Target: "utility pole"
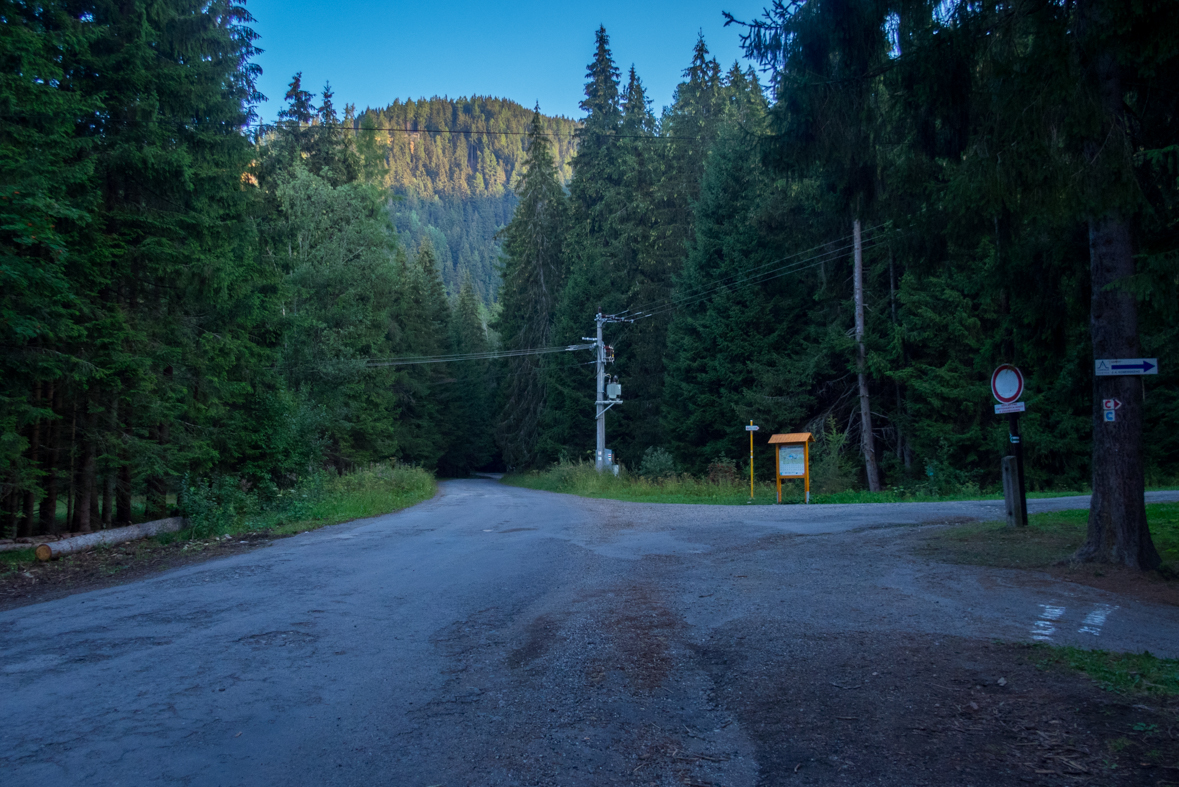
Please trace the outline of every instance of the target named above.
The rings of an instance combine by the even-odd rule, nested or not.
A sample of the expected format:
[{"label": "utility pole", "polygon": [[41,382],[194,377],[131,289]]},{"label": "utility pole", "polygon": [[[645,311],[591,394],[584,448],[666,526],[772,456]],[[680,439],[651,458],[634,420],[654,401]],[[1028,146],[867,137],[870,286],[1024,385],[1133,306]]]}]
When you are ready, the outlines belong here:
[{"label": "utility pole", "polygon": [[606,447],[605,426],[605,413],[606,409],[605,394],[605,346],[603,340],[603,328],[604,318],[599,308],[595,319],[596,323],[596,352],[597,356],[596,371],[596,439],[595,468],[600,473],[605,467],[605,451]]},{"label": "utility pole", "polygon": [[854,290],[855,312],[855,334],[858,358],[857,364],[859,397],[861,414],[861,445],[866,467],[869,488],[871,492],[880,492],[879,471],[874,447],[869,396],[866,375],[866,353],[864,341],[864,321],[863,268],[860,219],[856,218],[853,225],[854,249]]},{"label": "utility pole", "polygon": [[606,468],[606,449],[605,412],[616,404],[622,403],[620,385],[610,385],[611,394],[608,398],[605,368],[607,363],[613,362],[612,350],[608,352],[608,346],[604,343],[603,326],[607,323],[633,323],[634,319],[626,319],[611,315],[604,315],[599,307],[595,317],[596,327],[596,338],[582,337],[587,341],[595,341],[596,354],[596,375],[595,379],[596,391],[595,401],[596,409],[596,435],[595,468],[599,473]]}]

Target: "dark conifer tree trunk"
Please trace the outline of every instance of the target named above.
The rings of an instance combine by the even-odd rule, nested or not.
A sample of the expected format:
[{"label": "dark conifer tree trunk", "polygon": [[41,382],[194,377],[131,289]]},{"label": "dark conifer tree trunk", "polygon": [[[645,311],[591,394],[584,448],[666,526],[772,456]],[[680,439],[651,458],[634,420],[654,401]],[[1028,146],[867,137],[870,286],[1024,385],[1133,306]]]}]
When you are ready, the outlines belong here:
[{"label": "dark conifer tree trunk", "polygon": [[[147,481],[145,508],[145,517],[149,520],[162,518],[166,507],[164,479],[158,475],[152,475]],[[162,445],[166,442],[166,427],[162,424],[150,427],[149,436],[152,442]]]},{"label": "dark conifer tree trunk", "polygon": [[[1146,518],[1144,494],[1145,487],[1142,438],[1145,403],[1141,378],[1132,376],[1112,377],[1093,377],[1093,486],[1087,540],[1073,557],[1077,560],[1121,563],[1135,568],[1152,569],[1162,562],[1150,536]],[[1091,330],[1094,358],[1130,358],[1138,355],[1136,302],[1133,294],[1110,286],[1134,274],[1134,266],[1129,225],[1117,212],[1090,221],[1090,244],[1092,287]],[[1113,422],[1104,421],[1102,399],[1117,399],[1122,403]]]},{"label": "dark conifer tree trunk", "polygon": [[[27,488],[24,494],[22,517],[18,529],[18,533],[23,536],[30,536],[35,534],[36,493],[32,488]],[[30,466],[37,469],[40,463],[41,419],[39,418],[30,425],[30,439],[28,451]],[[34,388],[32,399],[34,407],[40,407],[42,394],[42,383],[37,383]]]},{"label": "dark conifer tree trunk", "polygon": [[69,486],[67,492],[66,531],[73,532],[77,530],[76,515],[77,467],[77,428],[78,424],[77,399],[76,394],[72,404],[70,432],[68,444],[69,466]]},{"label": "dark conifer tree trunk", "polygon": [[[1150,536],[1145,509],[1145,479],[1142,440],[1145,403],[1141,377],[1093,377],[1093,487],[1087,539],[1074,555],[1075,560],[1119,563],[1139,569],[1154,569],[1162,562]],[[1136,357],[1139,351],[1136,295],[1118,287],[1135,274],[1132,231],[1129,220],[1116,208],[1100,211],[1088,221],[1092,296],[1090,326],[1094,359]],[[1106,190],[1115,194],[1129,169],[1127,117],[1118,57],[1107,37],[1110,21],[1119,11],[1103,0],[1087,0],[1078,6],[1078,29],[1082,55],[1103,115],[1097,134],[1087,144],[1083,154],[1097,176],[1097,204],[1108,201]],[[1121,403],[1113,422],[1104,421],[1102,399],[1118,399]]]},{"label": "dark conifer tree trunk", "polygon": [[125,461],[118,467],[118,479],[116,485],[116,501],[115,524],[120,525],[127,525],[132,523],[131,506],[131,466]]},{"label": "dark conifer tree trunk", "polygon": [[47,434],[44,455],[43,468],[46,474],[44,480],[44,494],[40,501],[39,520],[39,529],[41,534],[53,534],[56,530],[56,510],[58,499],[58,468],[60,452],[61,428],[61,383],[51,382],[48,387],[47,399],[56,416],[47,427]]},{"label": "dark conifer tree trunk", "polygon": [[82,455],[78,484],[78,499],[75,507],[76,511],[76,530],[83,533],[91,531],[93,523],[92,512],[94,502],[96,466],[96,447],[90,431],[92,417],[86,416],[84,420]]}]

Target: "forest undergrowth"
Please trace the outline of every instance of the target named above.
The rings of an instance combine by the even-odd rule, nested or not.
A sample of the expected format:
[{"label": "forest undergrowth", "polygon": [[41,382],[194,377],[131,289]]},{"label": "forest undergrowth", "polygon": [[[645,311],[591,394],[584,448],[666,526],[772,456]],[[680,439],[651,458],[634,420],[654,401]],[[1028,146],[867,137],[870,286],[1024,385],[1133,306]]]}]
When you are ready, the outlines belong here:
[{"label": "forest undergrowth", "polygon": [[[291,489],[265,488],[246,489],[237,477],[195,480],[186,484],[179,502],[179,513],[187,518],[187,527],[180,532],[159,535],[149,540],[160,546],[197,544],[222,538],[263,534],[268,537],[282,537],[353,520],[395,512],[429,499],[436,492],[436,481],[431,473],[417,466],[390,463],[371,465],[340,476],[322,470],[309,476]],[[0,552],[0,579],[24,566],[35,562],[33,549]]]},{"label": "forest undergrowth", "polygon": [[[710,463],[707,476],[673,472],[657,475],[621,468],[617,476],[610,472],[598,473],[590,461],[561,461],[546,469],[506,475],[503,483],[530,489],[633,502],[715,504],[722,505],[755,504],[777,504],[776,483],[764,479],[756,461],[753,494],[751,502],[748,464],[740,465],[722,457]],[[976,483],[946,484],[931,477],[923,484],[889,487],[877,494],[864,490],[847,478],[843,468],[821,460],[813,465],[811,504],[832,504],[923,502],[1002,499],[1002,491],[980,488]],[[782,483],[782,504],[801,504],[805,502],[802,480],[790,480]],[[1029,498],[1089,494],[1088,489],[1030,490]],[[772,467],[772,458],[766,458],[766,467]]]}]

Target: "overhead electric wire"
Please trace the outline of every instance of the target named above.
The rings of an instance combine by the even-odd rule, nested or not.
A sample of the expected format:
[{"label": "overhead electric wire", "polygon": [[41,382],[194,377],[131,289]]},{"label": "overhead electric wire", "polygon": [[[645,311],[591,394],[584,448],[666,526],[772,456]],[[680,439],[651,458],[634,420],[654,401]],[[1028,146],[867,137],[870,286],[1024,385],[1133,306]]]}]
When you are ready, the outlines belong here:
[{"label": "overhead electric wire", "polygon": [[[329,126],[321,124],[299,126],[299,131],[315,129],[347,131],[352,133],[381,131],[391,133],[420,134],[459,135],[467,134],[489,136],[533,136],[532,131],[511,131],[444,129],[410,129],[398,127],[369,127]],[[655,134],[627,134],[603,132],[589,132],[598,136],[616,139],[648,139],[652,141],[689,141],[712,140],[714,136],[669,135]],[[258,122],[243,124],[247,128],[256,128],[260,130],[281,128],[283,124],[276,122]],[[579,133],[575,131],[566,133],[545,132],[535,135],[549,138],[576,139]]]},{"label": "overhead electric wire", "polygon": [[[411,129],[400,127],[359,127],[340,124],[330,125],[316,123],[298,126],[297,131],[320,130],[350,132],[379,132],[409,134],[462,135],[518,137],[533,136],[531,131],[508,131],[464,129]],[[193,131],[225,129],[255,129],[263,134],[268,129],[282,129],[291,121],[251,121],[244,123],[216,122],[205,123],[176,119],[154,118],[129,121],[124,125],[145,124],[169,125]],[[592,132],[597,135],[617,139],[645,139],[653,141],[691,141],[710,140],[714,138],[709,136],[644,134],[631,134]],[[542,132],[536,136],[558,139],[575,139],[578,135],[576,130],[568,133],[554,132]],[[17,120],[39,117],[56,118],[56,113],[22,113]],[[106,118],[78,118],[77,123],[88,122],[95,126],[107,124]],[[0,120],[12,120],[11,116],[0,115]],[[575,124],[580,121],[567,121]]]},{"label": "overhead electric wire", "polygon": [[567,352],[594,348],[594,344],[571,345],[509,350],[490,351],[473,353],[427,356],[414,356],[366,359],[365,366],[369,368],[440,363],[450,363],[527,356],[560,352]]},{"label": "overhead electric wire", "polygon": [[[834,247],[828,242],[727,276],[703,289],[659,301],[654,301],[610,316],[626,323],[660,315],[707,299],[718,293],[767,282],[786,275],[818,266],[841,256],[854,249],[853,235],[838,238]],[[464,362],[528,356],[593,349],[597,343],[583,344],[425,356],[414,356],[364,359],[365,369],[411,365]],[[887,225],[881,224],[865,229],[861,237],[861,248],[866,251],[882,243],[880,229]],[[787,264],[775,268],[771,267],[790,260]],[[614,342],[616,343],[625,335],[626,331]],[[796,259],[806,254],[811,256]]]},{"label": "overhead electric wire", "polygon": [[[787,274],[815,267],[849,252],[854,249],[854,242],[850,234],[834,242],[842,244],[832,248],[829,242],[729,275],[700,289],[662,300],[650,302],[610,316],[628,320],[638,320],[660,315],[681,307],[694,304],[715,294],[743,286],[763,283]],[[863,249],[870,249],[879,242],[879,229],[886,225],[882,224],[867,229],[861,243]],[[793,260],[777,268],[770,267],[788,260]],[[812,254],[800,260],[795,258],[806,254]],[[816,255],[810,253],[820,250]]]}]

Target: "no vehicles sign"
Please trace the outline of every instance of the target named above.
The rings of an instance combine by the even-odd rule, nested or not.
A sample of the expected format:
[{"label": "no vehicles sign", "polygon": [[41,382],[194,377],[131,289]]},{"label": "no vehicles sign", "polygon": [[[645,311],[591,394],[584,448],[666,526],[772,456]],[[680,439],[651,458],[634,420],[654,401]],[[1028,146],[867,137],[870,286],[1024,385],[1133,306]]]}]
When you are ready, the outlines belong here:
[{"label": "no vehicles sign", "polygon": [[1010,364],[1003,364],[994,370],[991,380],[991,388],[993,396],[1001,405],[1007,405],[1017,402],[1022,395],[1024,388],[1024,379],[1020,369]]}]

